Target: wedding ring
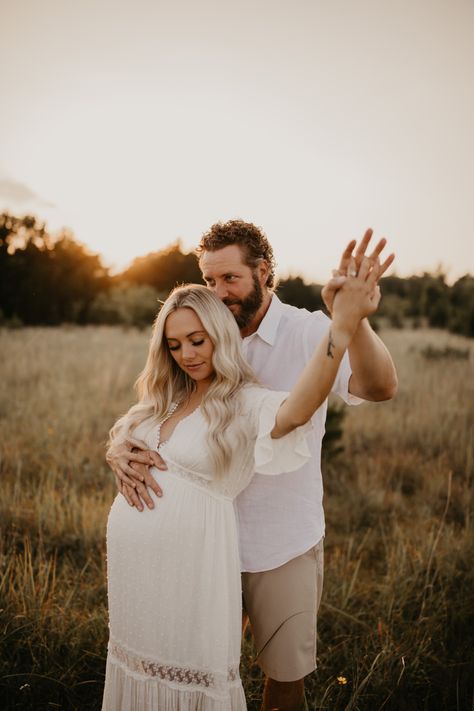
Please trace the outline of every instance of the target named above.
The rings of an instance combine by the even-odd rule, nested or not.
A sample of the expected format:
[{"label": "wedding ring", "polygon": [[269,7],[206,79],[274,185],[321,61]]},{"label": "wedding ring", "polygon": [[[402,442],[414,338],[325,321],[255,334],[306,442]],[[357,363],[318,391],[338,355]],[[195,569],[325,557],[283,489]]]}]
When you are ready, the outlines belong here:
[{"label": "wedding ring", "polygon": [[351,270],[349,271],[348,272],[348,276],[355,277],[357,276],[357,271],[355,270]]}]

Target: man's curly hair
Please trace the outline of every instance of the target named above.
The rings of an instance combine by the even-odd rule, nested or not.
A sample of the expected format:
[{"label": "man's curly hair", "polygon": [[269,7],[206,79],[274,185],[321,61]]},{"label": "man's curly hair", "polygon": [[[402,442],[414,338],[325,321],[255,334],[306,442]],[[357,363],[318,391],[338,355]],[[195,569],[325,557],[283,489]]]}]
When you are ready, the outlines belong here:
[{"label": "man's curly hair", "polygon": [[275,269],[276,265],[272,248],[265,234],[256,225],[239,220],[231,220],[224,223],[220,222],[216,223],[206,232],[202,236],[196,251],[199,260],[204,252],[216,251],[230,245],[235,244],[243,248],[244,263],[253,270],[257,267],[259,261],[263,259],[268,263],[269,271],[266,286],[271,289],[275,284]]}]

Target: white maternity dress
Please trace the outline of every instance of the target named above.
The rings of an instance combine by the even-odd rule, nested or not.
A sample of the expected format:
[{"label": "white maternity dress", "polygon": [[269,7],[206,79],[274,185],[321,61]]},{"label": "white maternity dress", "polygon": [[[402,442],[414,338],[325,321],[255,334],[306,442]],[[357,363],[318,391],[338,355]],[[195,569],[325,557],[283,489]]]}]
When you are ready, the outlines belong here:
[{"label": "white maternity dress", "polygon": [[239,411],[229,429],[236,429],[237,417],[245,423],[245,439],[238,444],[230,469],[218,477],[212,477],[206,436],[207,425],[199,408],[178,423],[167,442],[158,443],[159,426],[146,421],[135,430],[134,436],[145,440],[150,448],[158,449],[168,467],[167,471],[151,470],[163,491],[163,498],[153,496],[156,508],[140,512],[129,506],[123,496],[117,495],[110,512],[107,531],[108,588],[110,628],[103,711],[245,711],[246,705],[239,674],[241,627],[241,593],[238,542],[233,500],[248,485],[253,473],[274,474],[295,470],[308,460],[310,453],[303,434],[309,426],[299,428],[285,437],[272,440],[270,435],[279,405],[286,395],[254,386],[245,386],[238,395]]}]

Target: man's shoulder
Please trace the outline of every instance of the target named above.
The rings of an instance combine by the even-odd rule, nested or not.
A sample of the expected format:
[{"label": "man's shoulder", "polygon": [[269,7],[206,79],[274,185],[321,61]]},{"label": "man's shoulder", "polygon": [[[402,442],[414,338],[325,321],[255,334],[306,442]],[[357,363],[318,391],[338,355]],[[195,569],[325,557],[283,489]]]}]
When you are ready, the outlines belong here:
[{"label": "man's shoulder", "polygon": [[326,314],[320,310],[311,312],[306,309],[282,303],[281,308],[281,315],[274,343],[274,347],[277,352],[292,353],[298,360],[301,356],[306,360],[323,337],[327,333],[330,320]]},{"label": "man's shoulder", "polygon": [[281,302],[281,324],[284,326],[289,326],[304,327],[309,323],[325,325],[329,319],[324,312],[320,310],[318,310],[311,312],[305,308],[297,307],[287,303]]}]

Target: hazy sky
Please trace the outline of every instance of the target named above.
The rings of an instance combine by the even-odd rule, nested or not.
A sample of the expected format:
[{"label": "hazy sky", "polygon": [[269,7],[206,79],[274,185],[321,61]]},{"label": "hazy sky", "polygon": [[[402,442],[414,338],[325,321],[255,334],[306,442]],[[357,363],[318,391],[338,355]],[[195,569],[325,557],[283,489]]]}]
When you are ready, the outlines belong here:
[{"label": "hazy sky", "polygon": [[71,227],[77,238],[104,256],[105,263],[121,268],[135,256],[163,248],[180,236],[189,249],[212,222],[240,217],[262,226],[274,245],[280,273],[300,273],[311,280],[324,280],[346,242],[372,225],[378,236],[386,236],[397,255],[396,270],[402,276],[443,263],[452,279],[474,268],[474,0],[238,0],[80,0],[0,0],[0,207],[21,214],[30,211],[47,220],[50,228]]}]

